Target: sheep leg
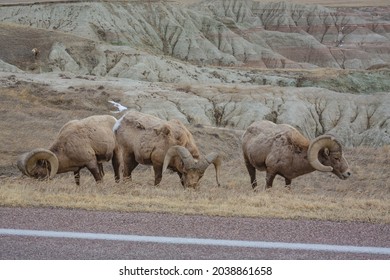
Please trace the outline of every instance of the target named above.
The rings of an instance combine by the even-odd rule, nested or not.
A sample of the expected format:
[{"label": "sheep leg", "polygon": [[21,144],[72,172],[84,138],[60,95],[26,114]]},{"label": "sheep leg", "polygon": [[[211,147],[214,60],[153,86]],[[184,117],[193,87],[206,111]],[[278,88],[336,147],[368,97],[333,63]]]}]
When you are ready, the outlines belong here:
[{"label": "sheep leg", "polygon": [[256,174],[256,170],[255,167],[252,166],[249,162],[245,161],[246,167],[248,171],[250,178],[252,188],[255,189],[257,186]]},{"label": "sheep leg", "polygon": [[287,178],[285,178],[285,186],[289,191],[291,188],[291,184],[292,180]]},{"label": "sheep leg", "polygon": [[76,185],[79,186],[80,184],[80,171],[81,169],[76,170],[78,171],[74,171],[74,177]]},{"label": "sheep leg", "polygon": [[276,174],[267,170],[266,175],[266,184],[265,189],[268,189],[272,187],[273,182],[276,175]]},{"label": "sheep leg", "polygon": [[99,164],[96,162],[89,164],[86,166],[89,171],[90,171],[94,178],[96,182],[100,182],[102,179],[99,167]]},{"label": "sheep leg", "polygon": [[162,166],[160,165],[153,165],[153,169],[155,174],[155,181],[154,185],[156,186],[159,185],[162,179]]},{"label": "sheep leg", "polygon": [[118,154],[116,153],[114,153],[112,159],[112,164],[114,171],[115,178],[115,182],[117,182],[118,183],[120,179],[120,162],[118,156]]},{"label": "sheep leg", "polygon": [[181,183],[184,188],[184,178],[182,173],[178,172],[177,172],[179,176],[180,180]]},{"label": "sheep leg", "polygon": [[138,166],[138,162],[136,162],[134,154],[132,154],[124,158],[124,164],[123,175],[124,179],[130,179],[131,181],[131,174],[134,169]]},{"label": "sheep leg", "polygon": [[98,164],[98,167],[101,178],[102,177],[105,175],[103,168],[103,165],[100,161]]}]

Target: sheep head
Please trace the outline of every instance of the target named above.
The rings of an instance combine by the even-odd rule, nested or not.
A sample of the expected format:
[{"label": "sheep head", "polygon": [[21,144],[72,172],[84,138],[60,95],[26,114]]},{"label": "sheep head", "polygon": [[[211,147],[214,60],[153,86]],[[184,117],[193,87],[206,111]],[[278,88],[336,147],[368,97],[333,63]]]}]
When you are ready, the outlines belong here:
[{"label": "sheep head", "polygon": [[334,136],[330,135],[323,135],[318,137],[311,141],[308,150],[308,160],[312,167],[319,171],[326,172],[331,172],[338,176],[341,179],[347,179],[351,174],[348,163],[344,157],[342,151],[342,145]]},{"label": "sheep head", "polygon": [[216,172],[216,179],[218,186],[220,186],[219,179],[219,175],[221,163],[221,157],[217,153],[213,152],[202,158],[198,161],[194,159],[190,152],[184,147],[175,145],[171,147],[167,152],[164,159],[163,168],[163,172],[167,169],[173,157],[179,157],[182,164],[179,166],[172,166],[181,173],[181,180],[184,187],[189,187],[194,188],[198,185],[199,181],[203,176],[206,170],[211,163],[214,165]]},{"label": "sheep head", "polygon": [[17,161],[17,165],[20,171],[27,176],[39,179],[47,178],[47,177],[51,178],[57,173],[59,165],[58,159],[56,155],[52,152],[50,150],[38,148],[26,153],[21,155]]}]

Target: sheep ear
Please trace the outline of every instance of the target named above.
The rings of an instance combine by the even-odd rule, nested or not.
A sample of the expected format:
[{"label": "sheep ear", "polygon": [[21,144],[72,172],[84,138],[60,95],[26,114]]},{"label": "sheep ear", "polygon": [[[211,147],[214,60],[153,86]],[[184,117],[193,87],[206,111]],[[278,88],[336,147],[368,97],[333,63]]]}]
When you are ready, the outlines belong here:
[{"label": "sheep ear", "polygon": [[162,125],[161,127],[157,128],[154,129],[155,133],[158,135],[163,134],[165,136],[169,135],[171,131],[169,126],[167,125]]},{"label": "sheep ear", "polygon": [[324,151],[324,155],[327,157],[329,157],[330,154],[330,150],[327,148],[325,148]]},{"label": "sheep ear", "polygon": [[143,124],[141,124],[138,120],[136,123],[136,128],[140,129],[145,130],[145,128]]}]

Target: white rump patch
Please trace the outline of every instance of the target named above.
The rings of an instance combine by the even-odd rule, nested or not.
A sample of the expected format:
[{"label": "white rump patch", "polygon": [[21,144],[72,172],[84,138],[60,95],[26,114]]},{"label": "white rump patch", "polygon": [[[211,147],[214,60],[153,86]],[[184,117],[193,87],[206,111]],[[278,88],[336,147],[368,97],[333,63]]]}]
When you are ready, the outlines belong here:
[{"label": "white rump patch", "polygon": [[118,119],[113,127],[113,132],[116,132],[120,126],[121,124],[121,122],[124,116],[122,116],[119,120]]},{"label": "white rump patch", "polygon": [[116,113],[124,111],[128,109],[128,108],[124,106],[119,103],[112,101],[107,101],[112,104],[114,105],[112,106],[115,106],[118,110],[114,112]]}]

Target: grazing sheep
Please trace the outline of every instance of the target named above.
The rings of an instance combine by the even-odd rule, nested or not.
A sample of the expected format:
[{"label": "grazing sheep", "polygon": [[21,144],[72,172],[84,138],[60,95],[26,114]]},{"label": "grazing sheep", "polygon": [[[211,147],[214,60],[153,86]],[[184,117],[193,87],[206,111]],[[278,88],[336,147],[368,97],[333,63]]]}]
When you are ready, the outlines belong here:
[{"label": "grazing sheep", "polygon": [[[37,178],[44,178],[48,177],[52,178],[55,174],[73,171],[76,184],[80,185],[80,170],[85,167],[91,172],[97,182],[101,181],[104,174],[102,162],[111,160],[115,170],[115,166],[120,164],[117,157],[117,146],[115,136],[112,130],[117,120],[113,116],[107,115],[102,115],[98,116],[93,116],[80,120],[74,120],[70,121],[63,126],[49,149],[38,148],[21,155],[17,163],[18,168],[27,176]],[[119,175],[115,172],[115,178],[119,181]]]},{"label": "grazing sheep", "polygon": [[343,155],[341,143],[334,136],[330,135],[322,135],[310,141],[306,138],[294,128],[286,124],[275,124],[269,121],[258,121],[249,126],[243,136],[243,141],[242,146],[245,163],[250,176],[252,187],[255,189],[257,185],[256,178],[256,169],[262,171],[266,171],[266,188],[272,187],[273,181],[277,174],[285,178],[286,187],[290,186],[291,180],[299,176],[312,172],[316,170],[324,172],[332,172],[337,175],[340,179],[347,179],[351,174],[348,164]]},{"label": "grazing sheep", "polygon": [[118,144],[122,152],[123,168],[123,174],[125,178],[131,178],[132,172],[138,164],[152,165],[155,173],[155,186],[161,182],[163,172],[168,168],[178,173],[183,187],[196,187],[208,166],[213,162],[216,172],[216,176],[217,184],[219,185],[218,175],[221,163],[220,156],[216,153],[211,153],[205,157],[201,157],[192,135],[189,131],[180,121],[176,120],[165,121],[153,116],[138,112],[131,111],[122,117],[115,125],[114,130]]}]

